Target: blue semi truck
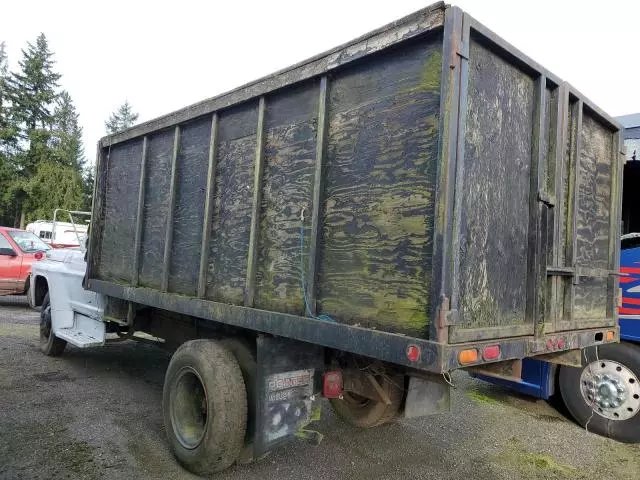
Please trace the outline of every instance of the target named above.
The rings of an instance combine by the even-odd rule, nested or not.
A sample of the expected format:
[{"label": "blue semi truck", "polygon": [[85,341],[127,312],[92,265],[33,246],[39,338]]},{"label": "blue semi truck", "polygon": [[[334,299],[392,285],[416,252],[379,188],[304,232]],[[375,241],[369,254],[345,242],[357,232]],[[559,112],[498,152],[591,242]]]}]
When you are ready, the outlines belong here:
[{"label": "blue semi truck", "polygon": [[[592,347],[584,351],[583,366],[579,368],[530,358],[523,360],[519,379],[471,373],[477,378],[512,389],[523,394],[547,400],[554,396],[559,397],[577,422],[593,432],[624,442],[640,442],[640,233],[626,233],[621,239],[620,274],[620,301],[618,307],[620,331],[620,343]],[[622,232],[640,232],[640,153],[640,113],[617,118],[625,128],[625,144],[627,159],[624,168],[622,219]]]}]

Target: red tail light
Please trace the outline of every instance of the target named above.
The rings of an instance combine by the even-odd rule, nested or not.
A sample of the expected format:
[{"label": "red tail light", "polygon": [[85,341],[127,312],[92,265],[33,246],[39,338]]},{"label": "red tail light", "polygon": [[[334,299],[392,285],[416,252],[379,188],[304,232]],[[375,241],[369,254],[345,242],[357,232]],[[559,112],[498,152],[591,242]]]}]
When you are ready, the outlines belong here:
[{"label": "red tail light", "polygon": [[500,356],[500,346],[498,345],[490,345],[492,346],[488,346],[483,349],[483,359],[486,360],[494,360],[499,358]]},{"label": "red tail light", "polygon": [[343,393],[343,382],[342,373],[339,371],[329,371],[324,374],[323,381],[323,396],[327,398],[340,398]]},{"label": "red tail light", "polygon": [[415,345],[409,345],[406,352],[407,358],[410,362],[416,362],[420,359],[420,355],[421,353],[419,347]]},{"label": "red tail light", "polygon": [[42,252],[37,252],[34,254],[34,258],[37,260],[42,260],[40,259],[44,258],[44,253]]}]

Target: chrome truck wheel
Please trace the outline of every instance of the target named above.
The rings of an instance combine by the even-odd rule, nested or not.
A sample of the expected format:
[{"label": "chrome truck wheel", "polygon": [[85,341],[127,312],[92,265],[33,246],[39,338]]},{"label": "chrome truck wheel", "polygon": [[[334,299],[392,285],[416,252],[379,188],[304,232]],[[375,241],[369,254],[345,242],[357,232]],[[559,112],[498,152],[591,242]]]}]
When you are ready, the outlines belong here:
[{"label": "chrome truck wheel", "polygon": [[640,409],[640,383],[637,375],[626,366],[612,360],[593,361],[585,367],[580,378],[582,396],[586,403],[591,405],[602,416],[608,419],[622,421],[630,418],[637,414]]},{"label": "chrome truck wheel", "polygon": [[587,360],[584,368],[560,367],[559,384],[561,396],[568,410],[578,423],[589,431],[621,441],[631,443],[640,442],[640,347],[625,342],[618,344],[609,344],[590,348],[585,351]]}]

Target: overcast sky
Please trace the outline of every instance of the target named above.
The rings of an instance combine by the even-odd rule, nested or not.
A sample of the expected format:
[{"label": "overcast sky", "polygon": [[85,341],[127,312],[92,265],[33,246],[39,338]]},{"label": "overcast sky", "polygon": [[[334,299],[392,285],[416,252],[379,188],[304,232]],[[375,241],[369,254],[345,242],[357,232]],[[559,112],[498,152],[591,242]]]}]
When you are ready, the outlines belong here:
[{"label": "overcast sky", "polygon": [[[57,0],[32,0],[28,2],[3,2],[0,20],[0,41],[6,41],[12,67],[19,59],[21,49],[41,32],[46,34],[62,77],[61,86],[69,91],[78,109],[83,128],[87,155],[93,161],[96,141],[104,135],[104,119],[127,98],[140,114],[139,121],[145,121],[236,87],[340,44],[428,5],[430,0],[377,0],[268,1],[226,0],[222,2],[181,0],[177,2],[123,0],[110,0],[105,2]],[[528,55],[574,86],[612,116],[640,112],[640,62],[634,57],[639,40],[640,0],[583,1],[543,0],[460,0],[454,3]]]}]

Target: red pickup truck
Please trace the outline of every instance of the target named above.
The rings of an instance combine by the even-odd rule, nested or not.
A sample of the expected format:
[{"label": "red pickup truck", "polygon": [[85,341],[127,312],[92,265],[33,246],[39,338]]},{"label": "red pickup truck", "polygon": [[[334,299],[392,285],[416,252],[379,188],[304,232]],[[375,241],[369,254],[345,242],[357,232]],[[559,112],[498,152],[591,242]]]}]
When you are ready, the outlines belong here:
[{"label": "red pickup truck", "polygon": [[18,229],[6,227],[0,227],[0,295],[19,295],[27,293],[30,285],[29,279],[31,272],[32,263],[45,257],[43,252],[51,248],[33,233]]}]

